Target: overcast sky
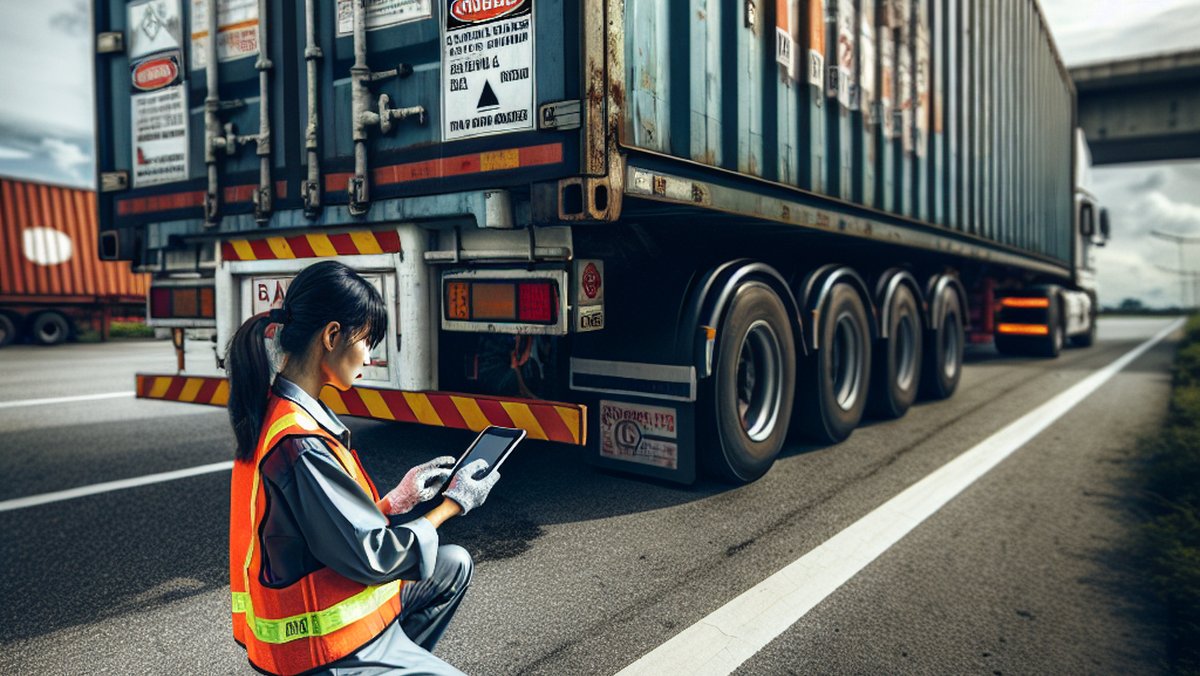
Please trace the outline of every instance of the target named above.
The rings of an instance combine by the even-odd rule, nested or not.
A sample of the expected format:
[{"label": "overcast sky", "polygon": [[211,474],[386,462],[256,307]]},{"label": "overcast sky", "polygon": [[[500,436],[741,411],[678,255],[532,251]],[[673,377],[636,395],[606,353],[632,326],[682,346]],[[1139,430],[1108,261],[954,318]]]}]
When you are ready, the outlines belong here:
[{"label": "overcast sky", "polygon": [[[0,174],[89,187],[93,181],[91,59],[87,0],[0,0]],[[1179,267],[1175,246],[1149,236],[1152,228],[1200,237],[1200,161],[1098,168],[1093,173],[1096,193],[1112,214],[1114,242],[1100,253],[1100,294],[1102,303],[1113,306],[1126,297],[1138,298],[1155,307],[1180,303],[1179,279],[1157,266]],[[1200,47],[1200,0],[1045,0],[1041,3],[1067,65]],[[1200,244],[1188,253],[1200,270]]]}]

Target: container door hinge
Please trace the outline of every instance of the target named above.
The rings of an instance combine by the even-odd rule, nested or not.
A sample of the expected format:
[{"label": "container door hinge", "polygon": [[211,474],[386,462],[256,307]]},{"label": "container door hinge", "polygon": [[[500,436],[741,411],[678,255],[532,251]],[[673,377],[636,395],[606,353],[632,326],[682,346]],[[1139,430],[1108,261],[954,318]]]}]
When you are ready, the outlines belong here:
[{"label": "container door hinge", "polygon": [[124,36],[122,32],[102,32],[97,34],[96,39],[96,50],[98,54],[116,54],[125,52],[124,43]]},{"label": "container door hinge", "polygon": [[122,191],[128,189],[128,171],[113,171],[111,172],[102,172],[100,175],[100,188],[101,192],[113,192]]}]

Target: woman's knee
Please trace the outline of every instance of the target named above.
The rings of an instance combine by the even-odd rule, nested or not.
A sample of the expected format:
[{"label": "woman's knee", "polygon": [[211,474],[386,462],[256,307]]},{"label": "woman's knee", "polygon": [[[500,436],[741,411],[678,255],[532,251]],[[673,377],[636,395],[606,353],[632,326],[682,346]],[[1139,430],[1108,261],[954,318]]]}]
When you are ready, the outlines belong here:
[{"label": "woman's knee", "polygon": [[473,574],[474,563],[470,553],[464,548],[458,545],[440,545],[438,553],[438,567],[444,567],[448,576],[452,575],[455,580],[455,587],[469,585]]}]

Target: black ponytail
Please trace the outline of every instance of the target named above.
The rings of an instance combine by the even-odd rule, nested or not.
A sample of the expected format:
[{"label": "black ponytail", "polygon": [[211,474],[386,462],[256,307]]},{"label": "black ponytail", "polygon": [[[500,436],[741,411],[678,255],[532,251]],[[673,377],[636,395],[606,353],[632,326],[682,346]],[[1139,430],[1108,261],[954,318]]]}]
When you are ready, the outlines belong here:
[{"label": "black ponytail", "polygon": [[351,342],[365,338],[373,349],[386,336],[387,324],[386,307],[378,291],[352,269],[336,261],[322,261],[303,270],[289,286],[282,308],[252,317],[241,326],[230,342],[226,360],[230,383],[229,416],[238,444],[236,456],[239,460],[247,460],[253,457],[265,415],[271,380],[271,361],[265,346],[265,330],[270,323],[280,323],[279,344],[285,355],[304,354],[315,336],[331,321],[341,324],[343,339]]}]

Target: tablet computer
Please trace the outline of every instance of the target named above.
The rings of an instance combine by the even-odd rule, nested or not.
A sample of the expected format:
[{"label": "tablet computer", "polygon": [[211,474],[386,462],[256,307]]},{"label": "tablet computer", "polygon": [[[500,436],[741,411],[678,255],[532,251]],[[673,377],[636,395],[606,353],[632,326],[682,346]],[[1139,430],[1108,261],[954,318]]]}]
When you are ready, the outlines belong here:
[{"label": "tablet computer", "polygon": [[480,459],[485,460],[488,464],[488,473],[495,470],[501,465],[516,446],[526,435],[526,431],[522,429],[489,426],[483,430],[456,463],[451,472],[451,477],[462,467]]}]

